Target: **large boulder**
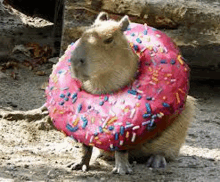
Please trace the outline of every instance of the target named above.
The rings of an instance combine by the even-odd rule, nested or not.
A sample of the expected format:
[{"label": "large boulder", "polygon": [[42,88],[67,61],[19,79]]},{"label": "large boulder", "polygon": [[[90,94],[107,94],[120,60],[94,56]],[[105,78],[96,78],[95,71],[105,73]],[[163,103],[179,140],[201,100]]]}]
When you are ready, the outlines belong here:
[{"label": "large boulder", "polygon": [[92,23],[100,11],[107,11],[110,15],[111,18],[118,19],[125,14],[128,14],[132,22],[146,23],[151,26],[161,29],[174,39],[174,40],[181,49],[184,56],[187,59],[192,70],[192,78],[199,79],[220,79],[220,33],[220,4],[218,0],[199,0],[201,1],[192,0],[127,0],[66,0],[65,3],[63,28],[61,48],[61,54],[67,47],[67,45],[73,42],[81,36],[83,30]]}]

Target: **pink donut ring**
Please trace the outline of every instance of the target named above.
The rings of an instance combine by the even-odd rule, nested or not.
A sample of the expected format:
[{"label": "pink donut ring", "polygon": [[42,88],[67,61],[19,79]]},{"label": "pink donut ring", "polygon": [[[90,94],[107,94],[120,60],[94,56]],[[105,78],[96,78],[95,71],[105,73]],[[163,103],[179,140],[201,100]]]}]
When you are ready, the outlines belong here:
[{"label": "pink donut ring", "polygon": [[49,81],[49,85],[46,90],[47,99],[46,104],[55,127],[76,140],[90,146],[94,146],[109,151],[129,149],[142,142],[151,139],[156,136],[169,126],[173,122],[175,117],[183,111],[189,87],[188,81],[189,69],[175,44],[167,35],[158,30],[146,25],[131,23],[128,29],[124,32],[133,50],[139,57],[139,69],[135,80],[132,84],[113,94],[99,95],[94,95],[81,90],[81,83],[77,78],[71,78],[70,65],[71,52],[75,49],[75,44],[71,44],[54,68]]}]

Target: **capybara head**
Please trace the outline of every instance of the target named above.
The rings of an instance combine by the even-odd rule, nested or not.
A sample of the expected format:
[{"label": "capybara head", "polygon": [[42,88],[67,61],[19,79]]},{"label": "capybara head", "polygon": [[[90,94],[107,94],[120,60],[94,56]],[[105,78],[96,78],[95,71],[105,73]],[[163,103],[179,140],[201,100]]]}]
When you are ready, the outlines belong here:
[{"label": "capybara head", "polygon": [[79,79],[83,84],[83,89],[91,93],[96,94],[101,94],[113,92],[118,90],[128,84],[134,79],[134,75],[137,69],[138,56],[134,54],[123,32],[126,30],[129,25],[129,21],[128,16],[124,16],[120,21],[108,20],[108,13],[101,12],[98,16],[93,25],[88,28],[83,34],[77,43],[76,47],[72,53],[71,60],[73,75]]}]

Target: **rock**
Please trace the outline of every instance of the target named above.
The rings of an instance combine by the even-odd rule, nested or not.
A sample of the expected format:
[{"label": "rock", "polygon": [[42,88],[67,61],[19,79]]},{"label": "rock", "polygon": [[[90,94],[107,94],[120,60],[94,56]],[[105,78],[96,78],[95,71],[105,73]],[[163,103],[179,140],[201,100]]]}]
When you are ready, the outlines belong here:
[{"label": "rock", "polygon": [[146,23],[150,26],[158,28],[165,32],[174,39],[174,40],[180,48],[185,58],[187,59],[192,70],[191,74],[193,79],[220,79],[220,76],[216,76],[216,74],[220,75],[220,58],[219,60],[220,50],[220,4],[218,0],[202,0],[198,1],[194,0],[175,0],[166,1],[160,0],[132,0],[134,1],[128,0],[113,1],[105,0],[83,0],[77,1],[67,0],[65,1],[63,30],[62,35],[61,50],[61,54],[63,54],[69,44],[77,40],[81,35],[84,29],[92,23],[100,11],[106,11],[110,14],[110,18],[119,19],[125,14],[129,15],[131,21],[141,23]]}]

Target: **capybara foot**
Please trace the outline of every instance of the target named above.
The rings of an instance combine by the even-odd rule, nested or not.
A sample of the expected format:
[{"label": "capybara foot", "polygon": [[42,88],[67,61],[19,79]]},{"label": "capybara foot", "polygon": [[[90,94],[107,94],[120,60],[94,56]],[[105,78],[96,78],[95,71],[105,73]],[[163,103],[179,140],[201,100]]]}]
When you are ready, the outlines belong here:
[{"label": "capybara foot", "polygon": [[159,168],[165,168],[167,164],[165,157],[161,155],[152,155],[148,160],[146,164],[148,166],[146,167]]},{"label": "capybara foot", "polygon": [[128,152],[126,151],[116,151],[115,154],[115,166],[113,170],[112,169],[112,173],[116,173],[124,175],[125,174],[131,174],[132,172],[132,170],[129,163],[128,158]]}]

